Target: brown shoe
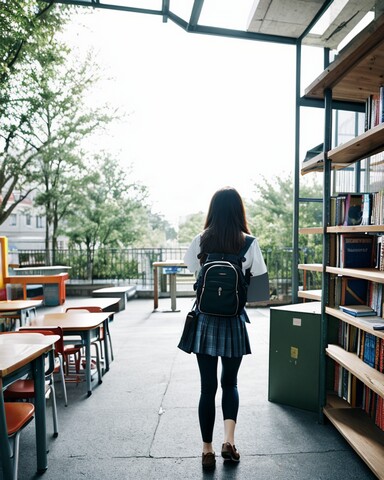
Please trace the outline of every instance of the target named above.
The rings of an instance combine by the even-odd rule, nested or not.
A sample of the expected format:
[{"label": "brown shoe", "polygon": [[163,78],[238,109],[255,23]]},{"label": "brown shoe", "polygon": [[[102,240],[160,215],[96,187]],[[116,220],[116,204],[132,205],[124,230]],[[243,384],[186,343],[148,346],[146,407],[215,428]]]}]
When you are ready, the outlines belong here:
[{"label": "brown shoe", "polygon": [[235,462],[239,462],[240,460],[240,455],[236,449],[234,444],[233,447],[229,442],[225,442],[222,446],[221,454],[224,459],[227,460]]},{"label": "brown shoe", "polygon": [[203,469],[209,470],[214,469],[216,464],[215,453],[212,453],[210,452],[206,454],[202,453],[202,465]]}]

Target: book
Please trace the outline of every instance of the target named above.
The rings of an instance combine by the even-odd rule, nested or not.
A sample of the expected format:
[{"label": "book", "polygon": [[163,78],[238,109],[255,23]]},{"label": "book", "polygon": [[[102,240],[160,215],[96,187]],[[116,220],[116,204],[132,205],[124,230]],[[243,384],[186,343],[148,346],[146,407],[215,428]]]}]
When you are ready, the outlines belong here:
[{"label": "book", "polygon": [[336,196],[331,196],[330,199],[330,226],[335,226],[337,225],[336,220]]},{"label": "book", "polygon": [[378,119],[378,123],[383,123],[384,119],[384,87],[382,84],[379,89],[379,110],[378,114],[379,118]]},{"label": "book", "polygon": [[361,224],[364,225],[370,225],[371,223],[372,209],[372,203],[373,195],[370,193],[364,193],[362,194],[363,198],[363,205],[362,220]]},{"label": "book", "polygon": [[372,201],[371,220],[371,224],[375,225],[379,225],[383,224],[383,197],[384,199],[383,191],[377,191],[379,192],[374,192],[372,195]]},{"label": "book", "polygon": [[367,97],[365,104],[365,110],[364,127],[365,132],[371,128],[371,98],[369,97]]},{"label": "book", "polygon": [[371,121],[370,119],[371,128],[378,125],[379,124],[380,116],[379,112],[380,110],[380,97],[379,92],[377,92],[370,96],[371,100]]},{"label": "book", "polygon": [[338,308],[344,312],[357,317],[362,316],[376,315],[376,313],[372,308],[367,305],[362,305],[359,304],[355,305],[340,305]]},{"label": "book", "polygon": [[364,194],[356,194],[348,193],[345,200],[345,212],[343,225],[346,226],[354,225],[358,225],[362,224],[364,205]]},{"label": "book", "polygon": [[364,351],[363,360],[364,362],[374,368],[375,364],[376,341],[376,336],[372,334],[366,332],[365,339]]},{"label": "book", "polygon": [[384,250],[383,249],[383,235],[378,235],[376,241],[376,259],[375,268],[377,268],[380,272],[384,268],[383,261],[382,263]]},{"label": "book", "polygon": [[382,316],[383,289],[383,285],[379,283],[371,282],[369,282],[368,291],[368,298],[367,305],[369,305],[372,309],[376,311],[376,315],[380,317]]},{"label": "book", "polygon": [[342,225],[344,224],[345,212],[345,204],[347,196],[347,194],[341,193],[336,197],[335,218],[335,225]]},{"label": "book", "polygon": [[370,268],[374,267],[375,253],[375,237],[370,235],[360,235],[340,234],[340,268]]}]

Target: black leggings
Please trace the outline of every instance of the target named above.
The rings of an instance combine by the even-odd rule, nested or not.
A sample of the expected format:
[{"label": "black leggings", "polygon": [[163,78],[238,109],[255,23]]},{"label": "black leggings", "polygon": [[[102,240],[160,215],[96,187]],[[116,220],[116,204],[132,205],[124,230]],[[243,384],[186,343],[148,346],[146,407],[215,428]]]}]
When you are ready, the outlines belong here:
[{"label": "black leggings", "polygon": [[[196,354],[200,372],[201,384],[201,393],[198,412],[200,426],[203,442],[210,443],[212,442],[215,419],[215,397],[218,385],[217,373],[218,357],[202,354]],[[237,386],[237,375],[243,357],[238,357],[230,358],[221,356],[222,366],[221,384],[222,390],[222,408],[224,420],[230,419],[236,422],[239,405],[239,398]]]}]

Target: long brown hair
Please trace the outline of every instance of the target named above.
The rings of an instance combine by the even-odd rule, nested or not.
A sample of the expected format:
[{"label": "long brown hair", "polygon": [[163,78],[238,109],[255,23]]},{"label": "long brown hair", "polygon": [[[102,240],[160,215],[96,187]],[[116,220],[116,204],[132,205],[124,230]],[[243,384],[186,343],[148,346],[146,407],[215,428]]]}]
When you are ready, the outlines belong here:
[{"label": "long brown hair", "polygon": [[[242,199],[237,190],[231,187],[225,187],[218,190],[211,199],[200,244],[202,254],[215,252],[220,253],[238,253],[244,244],[244,234],[251,234],[247,223],[244,204]],[[205,261],[202,255],[201,262]]]}]

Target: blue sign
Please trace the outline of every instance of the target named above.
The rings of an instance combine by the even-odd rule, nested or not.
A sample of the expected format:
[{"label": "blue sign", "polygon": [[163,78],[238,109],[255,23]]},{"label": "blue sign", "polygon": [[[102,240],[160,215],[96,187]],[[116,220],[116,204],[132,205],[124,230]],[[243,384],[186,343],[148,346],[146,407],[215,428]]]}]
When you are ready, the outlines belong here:
[{"label": "blue sign", "polygon": [[170,266],[168,267],[163,267],[163,274],[176,274],[181,272],[183,268],[175,266]]}]

